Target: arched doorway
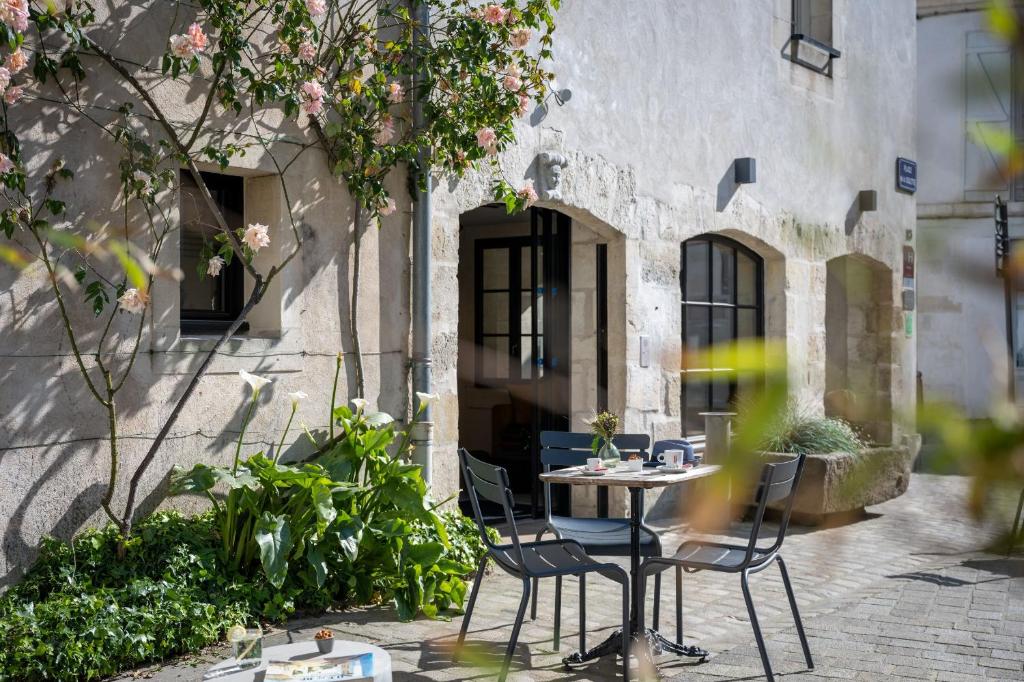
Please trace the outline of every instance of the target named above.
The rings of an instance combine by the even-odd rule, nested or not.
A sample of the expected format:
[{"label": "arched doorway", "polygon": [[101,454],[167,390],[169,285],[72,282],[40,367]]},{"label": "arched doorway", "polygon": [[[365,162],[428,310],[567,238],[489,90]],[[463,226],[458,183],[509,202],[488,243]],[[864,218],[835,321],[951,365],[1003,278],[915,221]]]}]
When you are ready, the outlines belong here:
[{"label": "arched doorway", "polygon": [[[700,235],[681,244],[681,263],[680,274],[682,345],[684,352],[696,350],[742,338],[759,338],[764,336],[764,261],[754,251],[734,240],[718,235]],[[704,420],[700,412],[731,410],[739,386],[734,379],[722,376],[722,367],[685,368],[682,373],[682,431],[684,436],[700,434],[704,432]]]}]

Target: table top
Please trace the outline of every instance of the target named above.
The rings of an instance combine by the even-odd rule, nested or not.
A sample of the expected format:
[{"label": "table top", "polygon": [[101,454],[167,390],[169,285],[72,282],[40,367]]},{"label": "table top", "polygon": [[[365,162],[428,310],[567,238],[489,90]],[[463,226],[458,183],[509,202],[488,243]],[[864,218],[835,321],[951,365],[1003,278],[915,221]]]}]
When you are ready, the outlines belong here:
[{"label": "table top", "polygon": [[[306,640],[283,645],[264,647],[262,653],[262,660],[259,666],[242,671],[213,678],[217,682],[258,682],[263,680],[265,672],[270,660],[307,660],[321,656],[314,641]],[[333,650],[326,656],[343,656],[373,652],[373,682],[392,682],[392,676],[390,655],[384,650],[368,643],[339,640],[335,640]],[[231,658],[212,667],[210,672],[235,665],[235,659]]]},{"label": "table top", "polygon": [[640,472],[627,471],[622,467],[617,467],[602,476],[587,476],[582,474],[583,466],[567,468],[540,474],[540,479],[547,482],[572,485],[593,486],[610,486],[651,489],[665,487],[712,475],[721,470],[721,465],[702,464],[685,472],[675,473],[665,473],[658,468],[646,467]]}]

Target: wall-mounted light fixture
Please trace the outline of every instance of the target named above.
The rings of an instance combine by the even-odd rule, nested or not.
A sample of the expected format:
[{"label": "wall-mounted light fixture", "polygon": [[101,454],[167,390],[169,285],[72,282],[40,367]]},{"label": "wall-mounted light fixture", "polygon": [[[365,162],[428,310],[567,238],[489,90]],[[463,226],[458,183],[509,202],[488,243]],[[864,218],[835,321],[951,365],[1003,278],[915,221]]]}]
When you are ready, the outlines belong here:
[{"label": "wall-mounted light fixture", "polygon": [[756,182],[756,160],[753,158],[746,157],[744,158],[738,158],[734,160],[734,180],[736,184],[750,184]]},{"label": "wall-mounted light fixture", "polygon": [[861,212],[877,211],[877,190],[861,190],[858,195],[858,206]]}]

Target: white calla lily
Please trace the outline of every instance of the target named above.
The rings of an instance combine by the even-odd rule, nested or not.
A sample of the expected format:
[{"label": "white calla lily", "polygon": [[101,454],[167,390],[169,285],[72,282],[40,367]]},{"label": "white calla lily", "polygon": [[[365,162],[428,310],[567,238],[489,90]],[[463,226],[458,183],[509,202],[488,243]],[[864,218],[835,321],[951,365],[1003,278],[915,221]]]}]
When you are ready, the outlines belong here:
[{"label": "white calla lily", "polygon": [[273,381],[250,373],[244,370],[240,370],[239,375],[251,388],[254,394],[258,393],[261,389]]},{"label": "white calla lily", "polygon": [[299,402],[307,398],[308,396],[305,392],[301,391],[296,391],[294,392],[290,392],[288,395],[291,400],[293,410],[297,409]]},{"label": "white calla lily", "polygon": [[416,396],[418,403],[418,412],[422,412],[430,406],[432,402],[439,400],[439,395],[435,393],[430,393],[416,392]]},{"label": "white calla lily", "polygon": [[384,412],[374,412],[367,415],[365,419],[367,425],[374,427],[383,427],[393,422],[394,418],[390,415]]},{"label": "white calla lily", "polygon": [[365,411],[365,410],[368,405],[368,401],[364,399],[360,398],[355,398],[350,400],[350,402],[356,409],[357,413]]}]

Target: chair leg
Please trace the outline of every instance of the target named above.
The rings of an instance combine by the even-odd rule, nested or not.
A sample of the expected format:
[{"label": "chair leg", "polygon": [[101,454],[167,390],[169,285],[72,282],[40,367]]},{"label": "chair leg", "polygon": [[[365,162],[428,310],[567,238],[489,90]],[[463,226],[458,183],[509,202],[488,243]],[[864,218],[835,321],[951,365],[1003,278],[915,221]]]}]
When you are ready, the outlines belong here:
[{"label": "chair leg", "polygon": [[1009,540],[1006,556],[1009,557],[1014,551],[1021,520],[1022,509],[1024,511],[1024,490],[1022,490],[1019,499],[1016,514]]},{"label": "chair leg", "polygon": [[747,571],[743,571],[741,575],[741,585],[752,627],[762,662],[768,682],[774,682],[774,678],[770,663],[761,631],[759,625],[750,592],[748,582],[749,576]]},{"label": "chair leg", "polygon": [[[622,652],[623,678],[624,682],[628,682],[629,678],[629,674],[630,654],[632,641],[630,629],[630,616],[629,587],[628,582],[623,587],[622,601],[623,605],[622,644]],[[641,607],[641,621],[640,626],[642,629],[642,613],[643,609]]]},{"label": "chair leg", "polygon": [[682,601],[682,568],[677,566],[675,570],[676,600],[676,625],[677,635],[676,640],[678,645],[683,646],[683,624]]},{"label": "chair leg", "polygon": [[661,597],[661,572],[655,573],[654,584],[654,600],[652,618],[652,626],[654,630],[658,630],[659,626],[660,601]]},{"label": "chair leg", "polygon": [[497,682],[505,682],[512,660],[520,631],[526,612],[529,601],[531,590],[531,580],[524,578],[523,583],[523,592],[506,653],[501,671]]},{"label": "chair leg", "polygon": [[556,652],[560,647],[560,626],[561,608],[562,586],[562,576],[556,576],[555,598],[554,611],[555,609],[554,620],[553,647]]},{"label": "chair leg", "polygon": [[[534,577],[532,587],[532,594],[531,611],[530,616],[531,620],[535,620],[537,616],[537,601],[539,590],[539,580]],[[541,529],[536,536],[535,540],[539,542],[549,529],[545,528]]]},{"label": "chair leg", "polygon": [[809,647],[802,624],[794,594],[791,584],[786,566],[781,556],[776,556],[789,601],[796,626],[798,635],[800,640],[808,669],[814,670],[814,665]]},{"label": "chair leg", "polygon": [[579,575],[579,649],[581,653],[587,651],[586,644],[586,574]]},{"label": "chair leg", "polygon": [[479,563],[477,572],[474,581],[466,611],[460,628],[460,632],[453,656],[453,662],[457,662],[462,650],[470,621],[475,605],[485,570],[487,561],[486,555]]}]

